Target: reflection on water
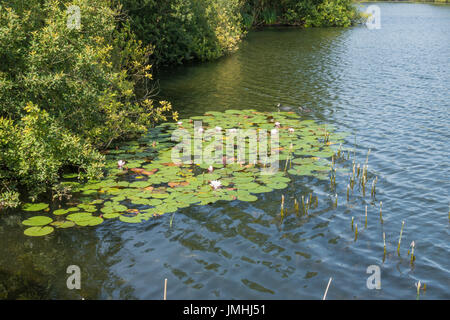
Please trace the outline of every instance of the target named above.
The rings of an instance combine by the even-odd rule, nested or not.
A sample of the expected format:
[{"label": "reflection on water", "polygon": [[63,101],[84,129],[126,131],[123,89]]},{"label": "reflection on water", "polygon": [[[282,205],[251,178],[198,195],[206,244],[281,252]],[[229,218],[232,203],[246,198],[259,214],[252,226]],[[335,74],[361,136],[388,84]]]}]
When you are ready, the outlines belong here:
[{"label": "reflection on water", "polygon": [[[168,298],[173,299],[304,299],[321,299],[329,277],[333,279],[327,299],[380,298],[416,299],[414,282],[421,280],[428,288],[421,298],[449,299],[449,206],[450,175],[448,142],[450,138],[450,96],[448,88],[450,81],[450,7],[421,4],[380,4],[382,19],[381,30],[368,30],[363,27],[344,29],[276,29],[250,33],[238,53],[215,62],[166,70],[162,74],[162,94],[185,116],[198,115],[210,110],[243,109],[273,110],[277,103],[308,107],[314,111],[305,116],[334,126],[341,131],[351,132],[346,145],[356,149],[357,163],[363,163],[370,147],[369,176],[378,176],[376,204],[354,192],[347,204],[345,197],[348,177],[343,174],[337,177],[338,209],[333,208],[334,194],[328,183],[308,178],[293,179],[287,189],[259,195],[259,201],[252,203],[233,201],[181,209],[174,214],[173,227],[169,227],[170,214],[138,225],[109,221],[96,228],[73,229],[36,239],[23,236],[22,213],[0,216],[0,297],[161,299],[164,278],[168,278]],[[291,212],[280,225],[277,219],[281,194],[286,196],[286,207],[292,209],[294,199],[311,192],[319,196],[319,205],[308,217],[298,218]],[[81,291],[66,290],[66,267],[72,264],[79,265],[82,271]],[[380,265],[382,290],[367,290],[368,265]],[[416,242],[416,262],[412,268],[405,251],[412,240]],[[401,257],[396,256],[396,248],[402,220],[405,220]],[[356,243],[351,228],[352,215],[358,225],[359,234]],[[383,263],[383,231],[386,235],[387,255]],[[364,228],[364,206],[368,204],[368,227]],[[383,225],[379,220],[379,201],[383,201]]]}]

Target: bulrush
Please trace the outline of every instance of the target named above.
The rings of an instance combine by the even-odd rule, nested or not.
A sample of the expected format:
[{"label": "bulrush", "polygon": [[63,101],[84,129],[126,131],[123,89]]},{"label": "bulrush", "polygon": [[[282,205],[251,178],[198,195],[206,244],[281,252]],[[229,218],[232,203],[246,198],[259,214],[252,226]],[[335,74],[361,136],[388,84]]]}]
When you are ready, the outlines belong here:
[{"label": "bulrush", "polygon": [[420,295],[421,282],[420,280],[416,283],[415,284],[417,291],[417,300],[419,299]]},{"label": "bulrush", "polygon": [[366,161],[365,163],[367,166],[368,162],[368,159],[371,152],[371,149],[369,149],[366,157]]},{"label": "bulrush", "polygon": [[357,239],[358,233],[357,224],[355,224],[355,236],[354,241],[358,240]]},{"label": "bulrush", "polygon": [[365,228],[367,228],[367,204],[365,207]]},{"label": "bulrush", "polygon": [[354,217],[352,216],[351,223],[351,227],[353,231],[354,229]]},{"label": "bulrush", "polygon": [[379,177],[375,177],[374,181],[373,179],[372,187],[371,196],[374,197],[376,193],[376,186],[378,178]]},{"label": "bulrush", "polygon": [[347,190],[347,201],[349,201],[349,194],[350,190],[350,186],[348,183]]},{"label": "bulrush", "polygon": [[383,232],[383,237],[384,251],[384,258],[386,254],[386,245],[385,232]]},{"label": "bulrush", "polygon": [[405,222],[403,220],[402,223],[400,234],[398,245],[397,252],[400,257],[400,250],[402,235]]},{"label": "bulrush", "polygon": [[335,207],[339,206],[338,205],[338,196],[339,195],[335,194]]},{"label": "bulrush", "polygon": [[411,263],[412,265],[415,260],[414,251],[415,246],[415,242],[413,240],[411,243]]},{"label": "bulrush", "polygon": [[381,223],[383,223],[382,210],[382,201],[380,201],[380,219]]},{"label": "bulrush", "polygon": [[282,195],[281,204],[280,214],[282,219],[284,218],[284,195]]},{"label": "bulrush", "polygon": [[297,200],[295,197],[294,202],[294,208],[296,212],[297,216],[299,213],[299,205]]}]

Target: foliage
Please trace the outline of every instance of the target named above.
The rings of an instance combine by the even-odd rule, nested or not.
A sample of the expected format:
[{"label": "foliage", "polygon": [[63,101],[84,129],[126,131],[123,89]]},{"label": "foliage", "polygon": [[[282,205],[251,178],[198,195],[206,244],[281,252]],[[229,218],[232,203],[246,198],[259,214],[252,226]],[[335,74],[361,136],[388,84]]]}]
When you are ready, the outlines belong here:
[{"label": "foliage", "polygon": [[154,0],[115,0],[123,4],[125,12],[130,16],[132,29],[143,42],[154,46],[152,60],[156,65],[179,63],[194,60],[208,60],[217,58],[227,53],[235,50],[246,31],[253,26],[279,24],[322,27],[320,26],[348,26],[357,21],[358,17],[357,11],[351,0],[168,0],[164,1]]},{"label": "foliage", "polygon": [[[34,198],[49,186],[56,183],[62,170],[66,168],[76,168],[80,177],[94,178],[102,175],[103,157],[98,151],[107,147],[114,140],[132,137],[143,132],[156,121],[166,120],[171,107],[168,102],[153,102],[150,91],[139,94],[137,88],[145,88],[147,82],[152,80],[148,60],[152,47],[144,46],[135,38],[123,14],[108,0],[30,0],[25,4],[19,0],[4,0],[0,5],[0,206],[14,206],[18,188],[25,190]],[[68,5],[79,6],[81,14],[81,29],[68,27]]]},{"label": "foliage", "polygon": [[[328,181],[332,165],[330,159],[335,153],[333,145],[343,141],[345,134],[332,132],[329,127],[318,124],[311,120],[302,120],[295,112],[258,112],[254,110],[228,110],[222,113],[211,111],[202,116],[195,116],[181,121],[177,124],[171,123],[160,124],[147,134],[140,137],[138,141],[128,142],[108,151],[106,164],[107,174],[104,179],[79,185],[78,189],[81,193],[74,202],[59,209],[51,209],[44,203],[23,206],[23,210],[37,212],[36,216],[23,221],[24,226],[40,227],[49,224],[57,229],[75,227],[89,227],[99,225],[106,219],[116,219],[128,223],[138,223],[194,205],[205,205],[219,201],[231,201],[235,200],[252,202],[258,200],[258,195],[278,189],[286,189],[293,176],[303,176]],[[271,138],[274,133],[279,137],[279,145],[269,147],[271,155],[264,155],[260,152],[258,161],[249,161],[252,155],[257,159],[256,148],[252,151],[249,140],[244,139],[243,145],[245,156],[235,148],[239,143],[230,136],[223,138],[223,132],[219,125],[229,129],[238,128],[248,132],[252,129],[256,133],[257,129],[264,129]],[[182,149],[193,141],[186,142],[185,137],[195,137],[199,129],[194,127],[194,121],[201,121],[205,136],[199,139],[203,155],[209,150],[220,150],[214,159],[205,159],[194,162],[190,153],[179,164],[175,150],[183,154]],[[44,235],[54,230],[50,229],[42,230],[37,228],[24,230],[26,235],[35,236]],[[259,150],[267,148],[268,139],[258,142]],[[188,144],[179,144],[171,138],[177,136]],[[125,162],[124,166],[119,168],[117,164],[120,160]],[[51,210],[51,218],[42,214]],[[208,135],[212,131],[216,133],[215,138]],[[284,161],[278,169],[278,160]]]},{"label": "foliage", "polygon": [[246,15],[253,15],[253,25],[287,24],[285,25],[300,25],[306,27],[330,27],[334,26],[341,27],[347,27],[358,21],[359,15],[351,0],[248,0],[245,7]]},{"label": "foliage", "polygon": [[207,60],[219,57],[225,53],[235,50],[244,33],[241,27],[240,0],[168,0],[164,1],[154,0],[116,0],[123,4],[124,9],[131,18],[132,29],[144,43],[149,43],[154,46],[153,61],[157,64],[164,64],[179,63],[195,59],[202,60]]}]

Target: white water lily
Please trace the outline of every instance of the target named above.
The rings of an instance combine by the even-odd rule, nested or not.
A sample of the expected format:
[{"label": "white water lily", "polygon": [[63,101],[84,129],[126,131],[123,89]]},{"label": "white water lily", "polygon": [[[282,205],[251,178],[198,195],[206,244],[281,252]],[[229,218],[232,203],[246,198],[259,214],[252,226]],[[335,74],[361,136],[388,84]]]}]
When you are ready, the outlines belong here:
[{"label": "white water lily", "polygon": [[117,162],[119,168],[122,168],[125,164],[126,162],[122,160],[119,160],[118,163]]},{"label": "white water lily", "polygon": [[291,133],[294,133],[295,131],[295,129],[294,128],[290,128],[287,130]]},{"label": "white water lily", "polygon": [[279,123],[281,122],[275,122],[275,126],[278,128],[279,128],[281,124]]},{"label": "white water lily", "polygon": [[231,129],[229,129],[229,133],[236,133],[237,131],[237,129],[233,128]]},{"label": "white water lily", "polygon": [[209,166],[208,168],[208,172],[211,173],[215,170],[214,169],[213,166]]},{"label": "white water lily", "polygon": [[198,133],[200,133],[204,132],[204,130],[201,126],[198,130]]},{"label": "white water lily", "polygon": [[181,121],[177,122],[178,125],[180,126],[184,123]]},{"label": "white water lily", "polygon": [[271,132],[272,135],[274,135],[278,133],[278,130],[276,129],[272,129]]},{"label": "white water lily", "polygon": [[218,126],[214,128],[217,129],[215,130],[219,132],[222,131],[222,128]]},{"label": "white water lily", "polygon": [[211,188],[212,186],[214,190],[215,190],[221,187],[222,185],[220,181],[218,180],[213,180],[210,182]]}]

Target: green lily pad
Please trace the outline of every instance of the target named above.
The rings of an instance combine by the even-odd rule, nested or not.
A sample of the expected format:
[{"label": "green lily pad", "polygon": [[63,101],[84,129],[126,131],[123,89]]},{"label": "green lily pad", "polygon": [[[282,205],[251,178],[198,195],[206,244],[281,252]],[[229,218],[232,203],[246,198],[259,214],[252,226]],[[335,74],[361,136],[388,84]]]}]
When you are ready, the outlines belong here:
[{"label": "green lily pad", "polygon": [[41,211],[46,209],[50,206],[48,204],[44,203],[29,203],[27,204],[26,204],[21,208],[25,211],[32,211],[30,212]]},{"label": "green lily pad", "polygon": [[44,236],[49,234],[53,232],[54,230],[54,228],[49,226],[39,227],[34,226],[36,227],[31,227],[24,230],[24,234],[28,236]]},{"label": "green lily pad", "polygon": [[35,216],[23,221],[22,224],[28,226],[43,226],[48,224],[52,222],[54,220],[46,216]]}]

